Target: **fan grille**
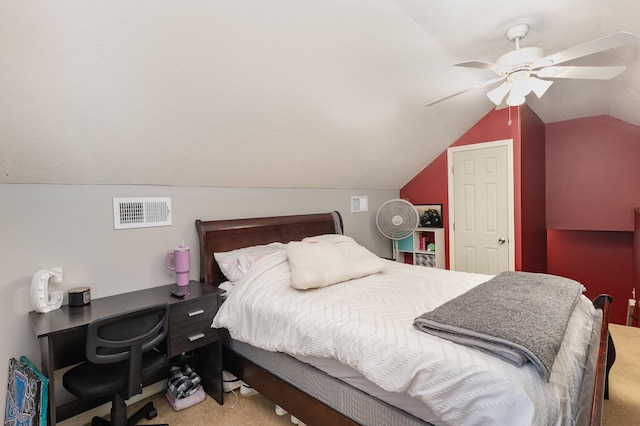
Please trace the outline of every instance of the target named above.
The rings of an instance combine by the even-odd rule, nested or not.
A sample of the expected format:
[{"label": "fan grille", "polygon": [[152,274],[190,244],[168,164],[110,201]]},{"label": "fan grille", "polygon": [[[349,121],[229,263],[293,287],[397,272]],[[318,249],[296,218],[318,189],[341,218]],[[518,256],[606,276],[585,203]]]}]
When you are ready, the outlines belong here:
[{"label": "fan grille", "polygon": [[386,201],[379,209],[376,216],[376,221],[379,231],[385,236],[393,240],[401,240],[411,235],[417,227],[419,223],[419,217],[417,211],[411,203],[405,200],[399,199]]}]

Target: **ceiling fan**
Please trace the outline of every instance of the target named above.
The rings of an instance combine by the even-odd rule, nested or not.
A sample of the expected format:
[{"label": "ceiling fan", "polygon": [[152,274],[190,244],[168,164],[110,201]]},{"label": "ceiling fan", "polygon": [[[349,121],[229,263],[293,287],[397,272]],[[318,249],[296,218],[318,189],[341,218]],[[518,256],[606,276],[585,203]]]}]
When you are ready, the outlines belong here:
[{"label": "ceiling fan", "polygon": [[525,104],[525,97],[533,91],[540,99],[553,82],[545,79],[566,78],[608,80],[618,75],[624,70],[626,66],[556,66],[572,60],[639,41],[638,35],[628,32],[619,32],[578,45],[557,53],[545,56],[542,49],[535,47],[520,47],[520,42],[527,34],[529,30],[528,24],[518,24],[508,29],[505,34],[507,40],[515,42],[515,49],[499,57],[495,63],[474,60],[461,62],[453,65],[463,67],[493,71],[499,76],[450,95],[432,101],[427,104],[429,106],[475,89],[491,86],[501,82],[503,83],[486,93],[495,106],[500,106],[504,100],[509,107]]}]

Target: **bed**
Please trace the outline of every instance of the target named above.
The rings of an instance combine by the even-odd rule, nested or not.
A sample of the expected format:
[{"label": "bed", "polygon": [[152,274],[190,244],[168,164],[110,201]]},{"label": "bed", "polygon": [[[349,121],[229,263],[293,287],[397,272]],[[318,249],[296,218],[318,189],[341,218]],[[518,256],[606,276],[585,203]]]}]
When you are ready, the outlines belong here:
[{"label": "bed", "polygon": [[[442,412],[423,409],[419,400],[402,392],[389,391],[388,387],[366,377],[352,365],[346,365],[326,357],[303,353],[287,354],[280,350],[267,350],[227,336],[223,344],[224,368],[240,378],[266,397],[309,425],[390,424],[398,425],[445,424],[480,424],[480,420],[472,418],[461,420],[458,414],[440,418]],[[229,281],[214,258],[214,254],[232,251],[240,248],[264,245],[276,242],[286,243],[320,235],[343,233],[341,216],[336,212],[329,213],[259,218],[210,221],[195,220],[200,246],[200,280],[208,284],[218,286]],[[580,371],[577,391],[564,403],[572,406],[571,418],[560,417],[556,424],[600,425],[607,372],[607,351],[611,343],[608,331],[608,313],[611,297],[604,296],[597,299],[598,312],[596,323],[589,331],[589,340]],[[399,383],[400,388],[421,388],[414,379],[408,383]],[[458,394],[450,402],[443,403],[455,412]],[[415,268],[404,264],[396,268]],[[447,275],[448,271],[434,271],[439,274]],[[453,353],[458,358],[457,348]]]}]

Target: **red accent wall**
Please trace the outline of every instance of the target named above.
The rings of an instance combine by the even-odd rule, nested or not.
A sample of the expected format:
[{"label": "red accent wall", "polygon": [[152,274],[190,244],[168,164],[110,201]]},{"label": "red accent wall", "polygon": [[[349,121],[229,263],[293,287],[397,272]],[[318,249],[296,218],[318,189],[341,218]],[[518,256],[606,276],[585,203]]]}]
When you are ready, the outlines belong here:
[{"label": "red accent wall", "polygon": [[521,222],[519,250],[516,251],[516,260],[520,255],[520,270],[532,272],[547,272],[547,233],[545,215],[546,203],[545,190],[546,186],[545,169],[546,154],[545,143],[545,123],[526,105],[520,108],[521,120],[521,149],[520,158],[516,157],[516,163],[520,164],[521,175],[514,177],[515,184],[520,186],[520,200],[516,199],[516,205],[520,207],[520,216]]},{"label": "red accent wall", "polygon": [[[634,286],[640,297],[640,212],[633,213],[640,205],[640,128],[608,116],[600,116],[545,124],[525,105],[511,111],[513,123],[508,125],[508,109],[490,112],[451,146],[506,139],[514,139],[516,270],[542,271],[575,279],[583,283],[590,298],[607,292],[614,297],[610,321],[620,324],[626,324],[627,301]],[[443,222],[448,225],[447,158],[445,151],[400,190],[400,196],[416,204],[443,204]],[[447,249],[449,230],[445,233]]]},{"label": "red accent wall", "polygon": [[[547,159],[546,166],[547,184],[548,272],[569,277],[581,281],[587,288],[587,296],[592,298],[601,293],[611,294],[614,300],[611,311],[611,321],[620,324],[626,324],[627,300],[631,298],[634,285],[634,274],[638,269],[640,260],[634,252],[634,240],[640,238],[634,235],[634,208],[640,207],[640,128],[608,116],[598,116],[546,124],[546,141]],[[637,281],[636,290],[640,292]]]},{"label": "red accent wall", "polygon": [[626,324],[627,301],[631,296],[631,273],[633,266],[631,251],[633,234],[625,232],[604,232],[582,231],[548,230],[548,272],[552,274],[571,278],[582,283],[587,288],[585,295],[591,299],[601,294],[610,294],[614,299],[610,313],[610,321],[617,324]]},{"label": "red accent wall", "polygon": [[[636,301],[640,296],[640,208],[636,208],[634,211],[634,221],[635,225],[634,228],[632,254],[633,269],[632,272],[632,280],[633,286],[636,290]],[[637,318],[638,303],[636,303],[636,316]],[[637,320],[634,324],[638,324]]]},{"label": "red accent wall", "polygon": [[633,209],[640,206],[640,128],[609,116],[598,116],[546,124],[547,153],[548,159],[546,166],[547,182],[547,228],[556,229],[611,231],[632,231],[634,227]]},{"label": "red accent wall", "polygon": [[[546,231],[544,213],[545,198],[544,161],[545,155],[544,124],[525,104],[523,107],[490,111],[451,146],[459,146],[506,139],[513,139],[514,162],[515,269],[539,272],[546,272]],[[447,156],[445,151],[400,190],[400,196],[416,204],[443,204],[443,222],[445,226],[445,242],[447,249],[446,264],[449,268],[448,207]],[[511,117],[512,124],[507,124]]]},{"label": "red accent wall", "polygon": [[[403,187],[400,191],[400,198],[406,199],[414,204],[443,204],[442,217],[445,229],[446,267],[449,268],[448,201],[448,187],[447,154],[446,149],[431,163]],[[517,108],[511,108],[511,117],[509,117],[509,109],[493,110],[486,115],[450,146],[459,146],[492,141],[508,139],[514,139],[514,152],[520,140],[519,125],[520,120]],[[507,124],[510,118],[512,121],[511,125]],[[519,195],[517,187],[515,192]]]}]

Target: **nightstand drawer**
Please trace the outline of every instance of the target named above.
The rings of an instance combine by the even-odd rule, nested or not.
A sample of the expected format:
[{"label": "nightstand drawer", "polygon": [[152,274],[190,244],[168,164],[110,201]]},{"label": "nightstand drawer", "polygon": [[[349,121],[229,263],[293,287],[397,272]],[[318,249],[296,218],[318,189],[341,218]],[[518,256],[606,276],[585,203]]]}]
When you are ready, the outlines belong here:
[{"label": "nightstand drawer", "polygon": [[218,340],[218,333],[217,329],[211,327],[212,321],[218,308],[217,301],[217,297],[201,297],[191,300],[186,300],[182,302],[171,305],[169,319],[169,356],[173,357],[187,351],[193,350]]}]

